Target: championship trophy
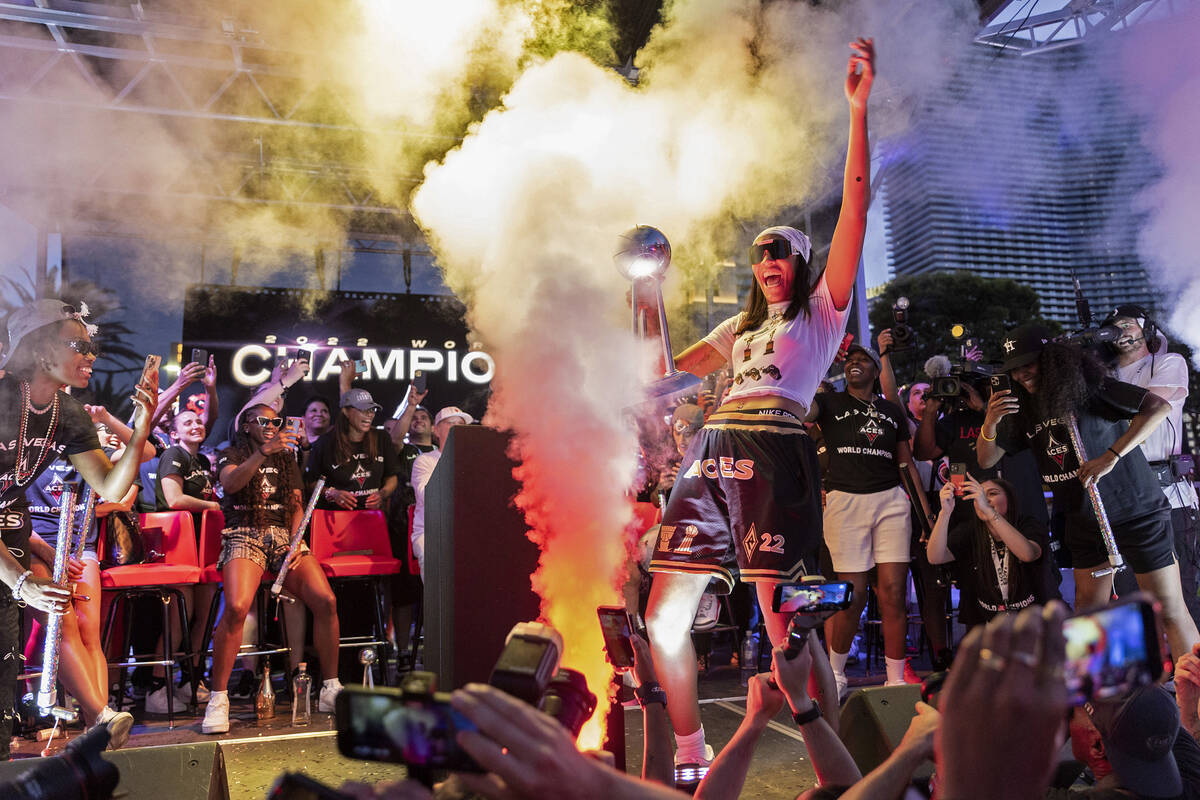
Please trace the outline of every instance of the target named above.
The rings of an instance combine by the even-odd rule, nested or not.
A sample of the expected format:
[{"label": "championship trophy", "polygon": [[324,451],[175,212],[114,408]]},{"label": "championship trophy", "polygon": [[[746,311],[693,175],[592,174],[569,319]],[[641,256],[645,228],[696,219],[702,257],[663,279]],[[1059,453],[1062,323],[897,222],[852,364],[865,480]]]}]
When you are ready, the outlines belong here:
[{"label": "championship trophy", "polygon": [[613,257],[619,271],[632,285],[631,298],[633,333],[641,339],[657,338],[662,344],[661,360],[653,378],[646,383],[646,401],[660,400],[694,390],[700,383],[700,379],[689,373],[675,369],[661,287],[671,260],[671,245],[662,232],[650,226],[637,226],[620,237],[618,252]]}]

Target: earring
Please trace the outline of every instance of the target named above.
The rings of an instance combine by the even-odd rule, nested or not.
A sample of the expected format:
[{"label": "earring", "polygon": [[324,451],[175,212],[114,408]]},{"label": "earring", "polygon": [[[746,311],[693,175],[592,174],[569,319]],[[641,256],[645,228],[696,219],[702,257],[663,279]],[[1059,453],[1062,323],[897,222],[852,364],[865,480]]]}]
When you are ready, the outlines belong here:
[{"label": "earring", "polygon": [[46,372],[51,372],[53,368],[53,364],[47,359],[43,357],[38,357],[38,364],[41,369]]}]

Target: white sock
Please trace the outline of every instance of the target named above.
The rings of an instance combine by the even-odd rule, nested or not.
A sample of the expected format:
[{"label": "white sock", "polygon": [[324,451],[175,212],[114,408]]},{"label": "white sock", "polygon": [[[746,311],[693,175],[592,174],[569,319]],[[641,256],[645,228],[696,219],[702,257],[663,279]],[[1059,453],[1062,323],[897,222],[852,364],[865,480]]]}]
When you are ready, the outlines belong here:
[{"label": "white sock", "polygon": [[323,688],[341,689],[343,687],[339,679],[335,677],[335,678],[326,679],[323,683]]},{"label": "white sock", "polygon": [[705,757],[705,733],[702,725],[696,732],[682,736],[675,734],[677,748],[676,763],[686,763],[699,760]]},{"label": "white sock", "polygon": [[228,690],[212,690],[210,693],[210,702],[217,700],[221,698],[226,698],[228,694]]},{"label": "white sock", "polygon": [[904,683],[904,671],[905,659],[894,659],[885,656],[887,679],[888,685],[895,685]]},{"label": "white sock", "polygon": [[102,723],[106,722],[116,715],[116,713],[110,706],[105,705],[96,716],[96,723]]},{"label": "white sock", "polygon": [[845,667],[850,653],[838,653],[831,648],[829,652],[829,658],[832,669],[835,675],[845,678]]}]

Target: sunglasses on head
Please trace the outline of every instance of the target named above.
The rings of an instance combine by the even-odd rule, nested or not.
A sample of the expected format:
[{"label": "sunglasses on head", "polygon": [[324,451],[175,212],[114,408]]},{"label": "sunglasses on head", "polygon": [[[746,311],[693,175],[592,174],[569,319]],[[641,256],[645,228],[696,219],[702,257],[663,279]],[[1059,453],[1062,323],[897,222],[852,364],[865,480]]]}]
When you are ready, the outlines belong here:
[{"label": "sunglasses on head", "polygon": [[85,356],[92,356],[99,357],[101,352],[99,345],[97,343],[84,339],[77,339],[64,340],[64,342],[70,349],[79,354]]},{"label": "sunglasses on head", "polygon": [[749,249],[749,261],[751,265],[760,263],[764,258],[773,259],[784,259],[794,254],[791,243],[784,239],[774,239],[760,243],[752,244]]},{"label": "sunglasses on head", "polygon": [[281,417],[270,418],[263,416],[257,416],[254,421],[261,427],[271,427],[279,430],[284,424],[284,419]]},{"label": "sunglasses on head", "polygon": [[693,430],[695,428],[692,424],[682,420],[678,420],[673,424],[673,428],[676,433],[682,433]]}]

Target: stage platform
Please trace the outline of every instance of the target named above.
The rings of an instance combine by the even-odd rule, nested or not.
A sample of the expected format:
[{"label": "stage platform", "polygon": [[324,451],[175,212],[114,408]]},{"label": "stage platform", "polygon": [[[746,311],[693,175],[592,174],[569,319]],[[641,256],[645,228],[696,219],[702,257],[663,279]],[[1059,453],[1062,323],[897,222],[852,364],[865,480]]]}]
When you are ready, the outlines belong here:
[{"label": "stage platform", "polygon": [[[262,800],[282,771],[300,771],[317,780],[335,787],[348,780],[371,782],[401,779],[406,775],[403,766],[348,759],[337,753],[333,715],[314,713],[309,727],[293,728],[290,723],[290,703],[279,703],[276,718],[259,723],[255,718],[252,701],[232,701],[230,732],[213,737],[200,732],[200,716],[177,715],[175,727],[169,729],[165,716],[143,714],[139,704],[133,710],[137,723],[119,761],[156,772],[153,782],[141,775],[142,783],[156,786],[155,794],[135,789],[128,798],[220,797],[220,793],[197,792],[197,775],[207,779],[213,751],[196,747],[219,744],[231,800]],[[742,797],[789,800],[816,781],[803,741],[786,710],[766,730],[755,753]],[[714,667],[700,679],[702,717],[709,742],[719,751],[732,736],[745,716],[745,691],[735,667]],[[642,757],[641,709],[634,705],[625,709],[627,771],[638,775]],[[32,766],[44,743],[16,739],[12,758]],[[879,685],[884,678],[878,671],[869,675],[861,668],[848,668],[852,687]],[[66,743],[59,737],[52,749],[58,753]],[[70,729],[68,741],[81,733],[81,729]],[[183,793],[181,785],[185,783],[192,794]]]}]

